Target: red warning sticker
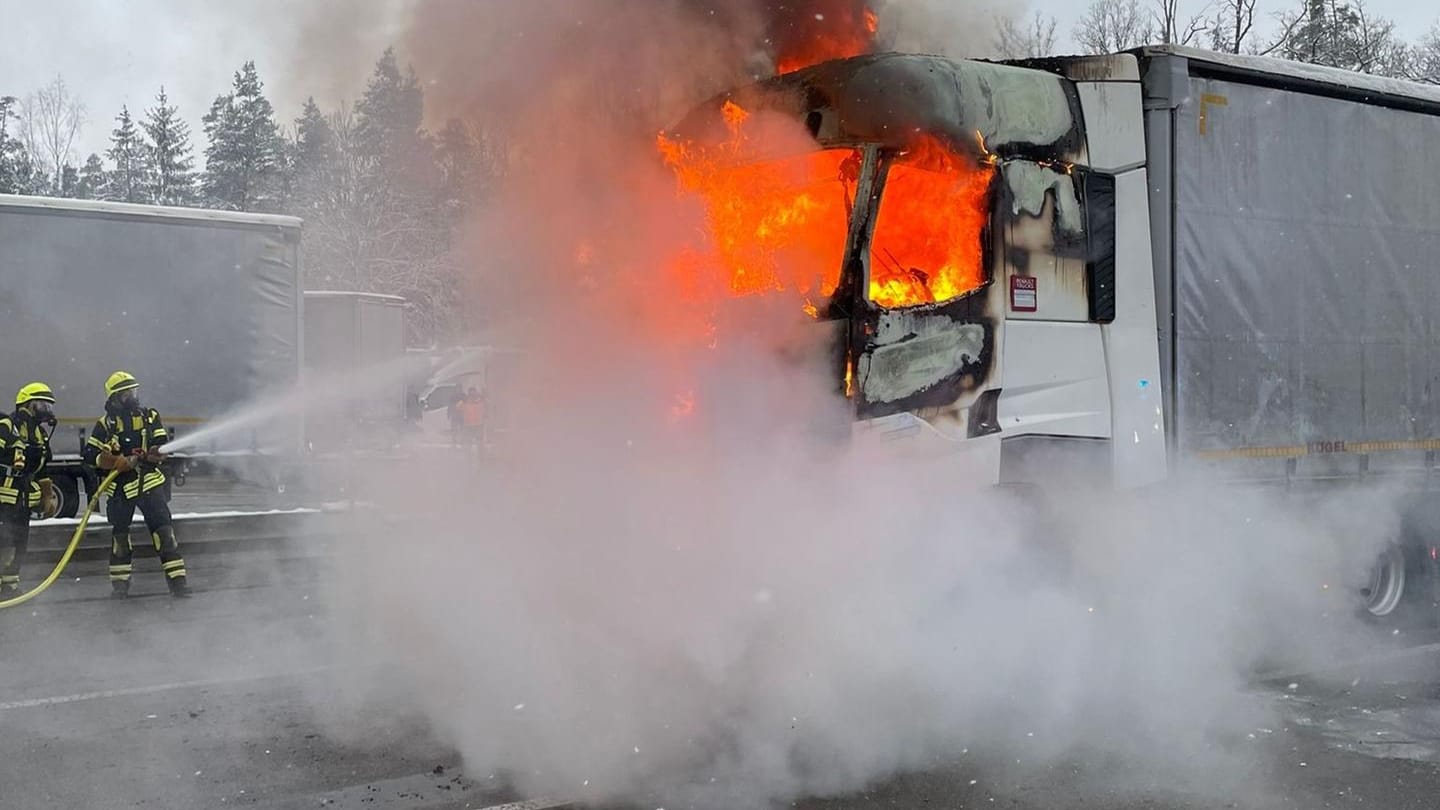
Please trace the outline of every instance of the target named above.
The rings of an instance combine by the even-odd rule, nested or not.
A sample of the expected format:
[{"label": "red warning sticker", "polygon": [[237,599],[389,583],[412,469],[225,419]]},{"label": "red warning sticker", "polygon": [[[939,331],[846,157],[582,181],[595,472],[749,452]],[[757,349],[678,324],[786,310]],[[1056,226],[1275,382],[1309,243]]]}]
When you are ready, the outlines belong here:
[{"label": "red warning sticker", "polygon": [[1012,275],[1010,279],[1010,305],[1013,312],[1035,312],[1038,308],[1038,280],[1032,276]]}]

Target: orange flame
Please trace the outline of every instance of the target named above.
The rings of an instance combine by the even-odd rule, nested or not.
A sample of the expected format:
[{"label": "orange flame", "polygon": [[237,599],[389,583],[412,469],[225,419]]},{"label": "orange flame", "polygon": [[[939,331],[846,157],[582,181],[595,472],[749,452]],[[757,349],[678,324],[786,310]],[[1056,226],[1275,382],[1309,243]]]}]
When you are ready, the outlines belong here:
[{"label": "orange flame", "polygon": [[[813,296],[829,297],[838,286],[848,228],[847,202],[859,163],[853,150],[821,150],[790,158],[732,165],[743,141],[748,112],[728,100],[721,111],[732,137],[716,154],[702,153],[662,135],[658,146],[677,177],[682,193],[698,195],[705,205],[708,244],[719,279],[707,284],[702,276],[706,263],[689,253],[671,269],[685,278],[684,288],[703,296],[703,288],[722,285],[731,296],[785,291],[800,293],[802,309],[813,318],[820,315]],[[922,138],[890,167],[871,244],[869,298],[880,307],[893,308],[948,301],[979,287],[985,279],[983,243],[994,164],[988,157],[979,163],[950,149],[934,138]]]},{"label": "orange flame", "polygon": [[891,166],[879,210],[871,248],[869,296],[879,306],[891,308],[948,301],[980,287],[985,281],[983,236],[988,218],[990,188],[995,169],[989,161],[978,165],[952,151],[933,138],[924,138],[900,161]]},{"label": "orange flame", "polygon": [[837,8],[813,15],[813,22],[807,19],[800,35],[789,37],[778,55],[776,62],[777,73],[784,74],[826,61],[866,54],[873,50],[879,27],[878,15],[867,4],[860,7],[858,15],[855,8]]},{"label": "orange flame", "polygon": [[[681,193],[697,195],[704,204],[707,230],[704,251],[714,258],[709,268],[693,254],[671,268],[685,278],[681,286],[703,295],[705,289],[722,285],[731,296],[790,291],[803,296],[829,296],[838,285],[848,225],[847,184],[853,177],[853,149],[836,149],[804,153],[794,157],[731,165],[743,142],[742,126],[749,114],[733,102],[726,102],[721,112],[731,131],[731,141],[714,153],[702,152],[661,135],[658,144],[662,157],[675,172]],[[702,277],[707,271],[715,277]]]},{"label": "orange flame", "polygon": [[[821,318],[821,306],[839,287],[861,157],[855,149],[819,149],[780,159],[747,159],[750,112],[728,101],[720,110],[731,137],[723,144],[705,149],[660,135],[656,146],[676,177],[679,195],[699,200],[705,223],[699,240],[678,253],[665,268],[684,302],[712,315],[719,299],[761,294],[787,294],[810,318]],[[986,281],[984,240],[997,161],[983,147],[979,160],[926,135],[890,163],[871,238],[868,296],[879,307],[895,308],[949,301],[981,287]],[[678,396],[670,417],[680,419],[694,411],[694,393]],[[855,396],[855,358],[847,357],[843,379],[846,398]],[[714,321],[702,327],[710,348],[719,340]]]}]

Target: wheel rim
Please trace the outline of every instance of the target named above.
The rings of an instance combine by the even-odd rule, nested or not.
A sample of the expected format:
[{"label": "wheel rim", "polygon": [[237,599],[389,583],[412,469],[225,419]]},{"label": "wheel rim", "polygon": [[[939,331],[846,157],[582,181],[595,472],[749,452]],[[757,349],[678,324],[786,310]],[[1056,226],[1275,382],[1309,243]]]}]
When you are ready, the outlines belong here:
[{"label": "wheel rim", "polygon": [[1389,616],[1397,609],[1403,597],[1405,586],[1405,570],[1403,552],[1396,546],[1392,545],[1380,554],[1372,567],[1369,586],[1362,590],[1366,609],[1372,615],[1378,617]]}]

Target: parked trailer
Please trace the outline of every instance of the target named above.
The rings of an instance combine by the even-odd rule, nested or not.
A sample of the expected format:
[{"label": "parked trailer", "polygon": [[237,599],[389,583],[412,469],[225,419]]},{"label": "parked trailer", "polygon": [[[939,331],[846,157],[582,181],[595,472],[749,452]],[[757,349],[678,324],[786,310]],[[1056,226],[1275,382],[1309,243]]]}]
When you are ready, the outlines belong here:
[{"label": "parked trailer", "polygon": [[[893,53],[829,62],[726,93],[697,108],[668,135],[702,145],[725,139],[737,120],[732,104],[757,117],[780,115],[805,128],[821,149],[849,152],[858,171],[833,193],[853,195],[837,292],[815,312],[834,327],[837,383],[853,380],[854,436],[898,442],[951,459],[958,479],[1004,486],[1063,487],[1081,478],[1131,490],[1200,470],[1240,484],[1272,484],[1297,493],[1330,484],[1354,492],[1382,481],[1423,491],[1432,486],[1440,442],[1440,191],[1428,157],[1440,147],[1440,88],[1259,57],[1224,55],[1178,47],[1147,47],[1119,54],[995,63]],[[883,215],[888,205],[903,210],[907,185],[887,188],[887,180],[925,157],[919,141],[932,138],[992,175],[979,212],[957,210],[942,222],[978,212],[986,225],[975,233],[979,285],[907,307],[876,300],[874,283],[899,262],[876,249],[899,222]],[[1404,532],[1380,558],[1363,604],[1375,618],[1395,618],[1411,605],[1433,610],[1437,517],[1432,495],[1407,502]],[[917,267],[920,284],[941,268]]]},{"label": "parked trailer", "polygon": [[[60,516],[74,516],[85,475],[79,456],[86,432],[103,412],[105,378],[117,368],[132,372],[142,381],[141,399],[156,404],[174,434],[182,435],[250,400],[294,386],[301,372],[300,220],[291,217],[19,196],[0,195],[0,383],[3,395],[32,379],[48,381],[57,393],[54,476],[63,501]],[[301,431],[282,429],[261,436],[239,435],[220,437],[207,448],[218,453],[251,453],[261,448],[286,454],[300,451]]]},{"label": "parked trailer", "polygon": [[[61,498],[59,517],[74,517],[82,493],[96,482],[79,460],[87,431],[104,410],[103,382],[115,369],[129,370],[142,381],[142,400],[156,404],[175,438],[257,403],[289,403],[297,384],[312,378],[320,382],[352,379],[405,357],[405,300],[397,297],[345,291],[304,291],[300,262],[301,219],[282,216],[0,195],[0,385],[18,387],[33,378],[51,383],[58,396],[54,475]],[[242,477],[282,489],[289,483],[325,478],[324,454],[358,451],[357,436],[394,436],[407,417],[405,383],[398,375],[393,385],[379,386],[368,378],[353,397],[332,397],[313,408],[281,413],[247,428],[219,433],[168,461],[173,481],[184,482],[185,472],[218,464]]]},{"label": "parked trailer", "polygon": [[406,298],[360,292],[307,290],[304,294],[304,366],[307,382],[332,388],[351,389],[357,394],[341,402],[327,400],[305,411],[306,447],[312,451],[345,450],[358,442],[374,444],[374,440],[393,436],[396,429],[407,421],[407,376],[400,364],[406,360]]}]

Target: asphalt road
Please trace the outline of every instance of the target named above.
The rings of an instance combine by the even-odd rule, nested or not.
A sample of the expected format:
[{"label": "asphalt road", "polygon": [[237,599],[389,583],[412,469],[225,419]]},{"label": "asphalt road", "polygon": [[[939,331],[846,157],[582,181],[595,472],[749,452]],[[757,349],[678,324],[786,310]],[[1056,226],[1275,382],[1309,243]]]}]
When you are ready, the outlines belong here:
[{"label": "asphalt road", "polygon": [[[333,540],[270,544],[256,551],[190,549],[189,558],[198,592],[191,601],[168,598],[153,557],[138,558],[134,599],[111,602],[101,561],[83,561],[40,600],[0,613],[0,808],[214,808],[218,807],[535,808],[554,806],[566,797],[521,796],[506,787],[503,775],[470,772],[453,750],[416,720],[378,700],[358,714],[355,702],[335,700],[339,645],[324,607]],[[898,777],[857,795],[798,802],[806,810],[881,808],[1292,808],[1431,808],[1440,806],[1440,694],[1424,677],[1440,656],[1429,648],[1359,671],[1259,685],[1258,694],[1280,706],[1285,723],[1221,741],[1227,765],[1188,785],[1138,769],[1121,759],[1080,751],[1040,770],[1012,761],[1014,745],[952,752],[921,772]],[[662,795],[622,808],[628,810],[683,807]]]}]

